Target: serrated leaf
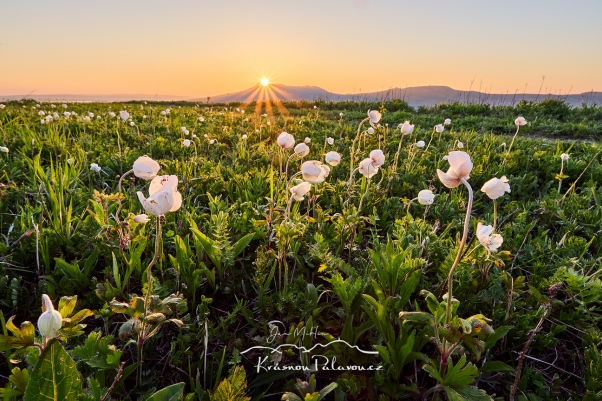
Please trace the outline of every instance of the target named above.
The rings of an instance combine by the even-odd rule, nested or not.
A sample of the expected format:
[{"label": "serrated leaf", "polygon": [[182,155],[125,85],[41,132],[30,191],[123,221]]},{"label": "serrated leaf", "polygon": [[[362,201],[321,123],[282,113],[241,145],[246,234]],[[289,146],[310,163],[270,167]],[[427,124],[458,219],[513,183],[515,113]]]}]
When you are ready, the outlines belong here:
[{"label": "serrated leaf", "polygon": [[58,306],[58,310],[61,315],[63,319],[68,318],[71,316],[76,305],[77,301],[77,296],[67,297],[69,296],[63,296],[60,300]]},{"label": "serrated leaf", "polygon": [[79,400],[82,395],[82,384],[74,361],[57,340],[51,340],[40,357],[34,368],[25,392],[24,401],[40,401],[46,399],[56,401]]},{"label": "serrated leaf", "polygon": [[454,389],[447,387],[446,392],[450,401],[491,401],[492,397],[490,396],[483,390],[473,386],[466,386]]}]

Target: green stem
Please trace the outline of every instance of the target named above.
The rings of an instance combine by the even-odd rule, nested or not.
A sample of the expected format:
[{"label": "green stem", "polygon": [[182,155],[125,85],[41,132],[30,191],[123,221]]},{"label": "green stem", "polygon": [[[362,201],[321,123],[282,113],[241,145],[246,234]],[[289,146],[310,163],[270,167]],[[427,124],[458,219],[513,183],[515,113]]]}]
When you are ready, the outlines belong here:
[{"label": "green stem", "polygon": [[494,200],[494,211],[493,226],[494,230],[496,229],[497,217],[497,202],[495,198]]},{"label": "green stem", "polygon": [[134,172],[133,168],[125,173],[121,176],[118,182],[118,196],[119,194],[118,201],[119,205],[115,217],[117,223],[120,223],[119,216],[122,206],[121,202],[122,184],[123,181],[126,176]]},{"label": "green stem", "polygon": [[512,139],[511,143],[505,156],[502,165],[504,166],[506,162],[506,160],[511,150],[516,137],[519,131],[520,127],[520,125],[517,125],[517,129]]},{"label": "green stem", "polygon": [[363,201],[367,194],[369,190],[370,180],[370,178],[367,179],[366,189],[365,193],[363,195],[360,200],[358,208],[358,214],[361,210],[361,209]]},{"label": "green stem", "polygon": [[361,128],[364,122],[365,122],[370,119],[368,117],[364,119],[359,123],[356,135],[356,137],[352,143],[352,146],[350,154],[350,175],[352,175],[354,170],[353,167],[354,158],[355,152],[354,154],[355,143],[356,141],[359,137],[361,132]]},{"label": "green stem", "polygon": [[425,152],[427,151],[432,141],[434,134],[436,130],[434,127],[429,141],[429,142],[426,147]]},{"label": "green stem", "polygon": [[138,367],[139,379],[140,384],[142,374],[143,364],[143,348],[146,338],[146,328],[147,322],[145,322],[150,304],[150,299],[152,291],[152,268],[157,262],[159,258],[159,254],[161,238],[161,223],[160,216],[157,216],[155,248],[155,252],[153,258],[147,268],[147,291],[145,297],[144,310],[142,322],[142,328],[139,335],[138,348],[138,359],[140,362],[140,366]]},{"label": "green stem", "polygon": [[469,183],[464,178],[460,178],[461,182],[467,187],[469,194],[469,200],[467,208],[462,239],[461,239],[458,253],[448,274],[448,289],[446,307],[446,316],[445,323],[449,324],[451,320],[451,312],[453,296],[453,274],[460,261],[463,250],[466,243],[468,233],[469,225],[473,202],[473,191]]}]

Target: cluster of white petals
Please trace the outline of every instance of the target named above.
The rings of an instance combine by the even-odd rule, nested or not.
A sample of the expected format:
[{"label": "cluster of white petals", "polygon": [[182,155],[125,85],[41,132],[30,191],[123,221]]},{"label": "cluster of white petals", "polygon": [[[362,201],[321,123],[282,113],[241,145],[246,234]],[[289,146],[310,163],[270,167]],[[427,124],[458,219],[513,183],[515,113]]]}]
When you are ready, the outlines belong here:
[{"label": "cluster of white petals", "polygon": [[437,174],[441,182],[448,188],[456,188],[462,183],[461,179],[469,180],[470,176],[470,173],[473,167],[473,164],[468,154],[462,151],[451,151],[448,156],[448,161],[450,165],[447,173],[437,169]]},{"label": "cluster of white petals", "polygon": [[178,179],[177,175],[166,175],[164,176],[156,176],[151,182],[149,188],[149,197],[145,198],[142,192],[138,191],[137,194],[142,205],[146,212],[156,216],[159,216],[169,212],[177,211],[180,207],[182,203],[182,195],[177,191]]},{"label": "cluster of white petals", "polygon": [[488,251],[492,252],[496,252],[498,248],[502,245],[503,241],[503,237],[499,234],[493,234],[494,228],[489,225],[486,226],[479,222],[477,226],[476,236],[479,241]]},{"label": "cluster of white petals", "polygon": [[315,184],[323,182],[330,172],[330,169],[327,165],[323,164],[319,161],[314,160],[310,160],[303,163],[301,167],[302,176],[304,180],[310,183]]},{"label": "cluster of white petals", "polygon": [[303,182],[291,188],[290,189],[290,190],[292,194],[292,198],[298,201],[300,201],[304,200],[304,196],[309,192],[311,188],[311,184],[308,182]]},{"label": "cluster of white petals", "polygon": [[505,175],[500,178],[493,178],[486,182],[480,190],[485,193],[490,199],[494,200],[504,195],[505,192],[510,193],[511,191],[510,187],[508,183],[509,181]]},{"label": "cluster of white petals", "polygon": [[289,149],[293,148],[295,144],[295,141],[294,136],[286,132],[283,132],[278,136],[277,141],[278,145],[283,149]]}]

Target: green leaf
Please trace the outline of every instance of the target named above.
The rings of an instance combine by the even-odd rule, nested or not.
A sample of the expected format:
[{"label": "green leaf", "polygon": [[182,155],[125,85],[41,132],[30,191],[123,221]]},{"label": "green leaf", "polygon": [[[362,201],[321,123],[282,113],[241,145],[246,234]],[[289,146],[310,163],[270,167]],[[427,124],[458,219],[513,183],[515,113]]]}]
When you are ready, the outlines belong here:
[{"label": "green leaf", "polygon": [[25,391],[24,401],[39,401],[47,399],[57,401],[62,401],[79,400],[82,395],[82,383],[74,361],[57,340],[51,340],[40,357],[34,368]]},{"label": "green leaf", "polygon": [[454,367],[451,357],[449,360],[449,366],[444,380],[444,384],[451,387],[458,388],[456,387],[466,386],[474,382],[475,378],[478,374],[478,368],[470,363],[466,363],[466,355],[463,355]]},{"label": "green leaf", "polygon": [[179,397],[183,392],[185,384],[182,382],[175,384],[171,385],[158,391],[149,397],[146,401],[177,401]]},{"label": "green leaf", "polygon": [[247,386],[246,381],[246,375],[244,367],[235,366],[230,372],[230,376],[220,382],[212,398],[212,401],[246,401],[250,400],[250,397],[245,397],[244,394]]},{"label": "green leaf", "polygon": [[449,401],[491,401],[492,397],[490,396],[483,390],[473,386],[466,386],[458,389],[453,389],[446,386],[446,392],[448,396]]},{"label": "green leaf", "polygon": [[251,233],[247,235],[238,240],[233,249],[233,256],[235,257],[239,255],[248,245],[253,238],[255,234],[256,233]]},{"label": "green leaf", "polygon": [[496,328],[494,333],[492,334],[486,339],[485,344],[486,345],[485,349],[490,349],[514,327],[515,326],[501,326],[497,328]]},{"label": "green leaf", "polygon": [[481,371],[486,372],[515,372],[515,368],[514,368],[503,362],[499,361],[489,361],[491,362],[487,362],[482,366]]},{"label": "green leaf", "polygon": [[63,296],[60,300],[58,306],[58,310],[60,313],[63,319],[65,318],[69,318],[73,312],[77,302],[77,296],[67,297],[68,296]]}]

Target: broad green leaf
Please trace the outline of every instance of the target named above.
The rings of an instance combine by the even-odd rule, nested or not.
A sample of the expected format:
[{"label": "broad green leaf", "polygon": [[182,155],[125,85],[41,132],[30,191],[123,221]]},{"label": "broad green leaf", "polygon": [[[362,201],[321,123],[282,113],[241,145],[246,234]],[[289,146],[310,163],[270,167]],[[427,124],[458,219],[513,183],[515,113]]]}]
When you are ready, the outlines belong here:
[{"label": "broad green leaf", "polygon": [[490,349],[514,327],[515,326],[502,326],[495,329],[495,332],[488,337],[485,342],[486,346],[486,349]]},{"label": "broad green leaf", "polygon": [[74,361],[57,340],[51,340],[40,357],[34,368],[25,392],[24,401],[40,401],[44,400],[63,401],[78,401],[82,395],[82,383]]},{"label": "broad green leaf", "polygon": [[253,238],[255,234],[256,233],[251,233],[247,235],[238,240],[233,249],[233,256],[235,257],[239,255],[248,245]]},{"label": "broad green leaf", "polygon": [[63,296],[60,300],[58,306],[58,310],[63,318],[63,319],[68,318],[70,317],[74,310],[77,302],[77,296],[67,297],[69,296]]},{"label": "broad green leaf", "polygon": [[491,362],[487,362],[482,366],[481,371],[488,372],[515,372],[516,369],[503,362],[499,361],[489,361]]},{"label": "broad green leaf", "polygon": [[149,397],[146,401],[177,401],[179,397],[183,392],[185,384],[182,382],[175,384],[171,385],[158,391]]}]

